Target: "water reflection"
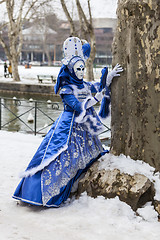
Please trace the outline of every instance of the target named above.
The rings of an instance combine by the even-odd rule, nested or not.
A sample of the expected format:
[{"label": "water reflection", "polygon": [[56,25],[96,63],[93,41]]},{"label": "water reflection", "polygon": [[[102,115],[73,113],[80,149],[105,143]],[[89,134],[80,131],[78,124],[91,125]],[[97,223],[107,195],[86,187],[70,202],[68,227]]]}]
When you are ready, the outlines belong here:
[{"label": "water reflection", "polygon": [[51,100],[47,102],[48,101],[39,101],[24,99],[19,100],[15,98],[5,98],[3,97],[1,101],[2,102],[1,115],[1,128],[10,131],[34,132],[35,132],[35,130],[40,133],[46,133],[55,120],[57,119],[60,113],[63,109],[62,103],[61,102],[53,103]]},{"label": "water reflection", "polygon": [[[42,96],[36,97],[32,95],[23,96],[19,102],[18,100],[18,96],[17,99],[12,97],[15,95],[5,96],[1,94],[0,93],[0,97],[3,104],[1,114],[1,121],[2,129],[10,131],[17,131],[30,133],[34,133],[35,131],[35,127],[37,132],[42,134],[46,134],[50,127],[53,123],[59,116],[60,114],[63,110],[63,106],[61,98],[52,96],[52,98],[48,98],[47,96],[42,98]],[[110,131],[108,131],[103,134],[101,134],[100,138],[110,138]],[[110,117],[109,117],[105,120],[104,124],[108,127],[110,128]],[[95,108],[95,109],[98,113],[99,108],[99,104]],[[53,104],[55,101],[58,105]],[[33,119],[30,122],[29,119]],[[35,103],[36,105],[37,103],[36,108],[35,107]],[[36,122],[35,119],[35,115],[36,117]],[[38,100],[38,102],[34,101]]]},{"label": "water reflection", "polygon": [[[2,108],[2,125],[4,125],[4,127],[7,126],[7,129],[8,131],[12,131],[12,129],[16,129],[16,131],[19,131],[20,129],[20,125],[19,125],[17,117],[16,117],[19,113],[19,111],[17,105],[15,104],[15,100],[11,99],[7,100],[8,99],[2,99],[4,100],[3,104],[4,103],[5,108]],[[5,116],[5,120],[4,121],[3,115]],[[5,125],[6,123],[7,121],[8,123],[9,124]],[[3,112],[4,110],[4,114]]]}]

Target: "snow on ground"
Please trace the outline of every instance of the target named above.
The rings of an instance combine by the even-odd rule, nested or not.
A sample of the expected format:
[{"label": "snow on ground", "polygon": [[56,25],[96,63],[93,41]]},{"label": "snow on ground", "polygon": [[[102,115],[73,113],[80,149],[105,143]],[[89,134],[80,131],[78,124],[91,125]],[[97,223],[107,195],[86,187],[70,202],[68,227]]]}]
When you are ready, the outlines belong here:
[{"label": "snow on ground", "polygon": [[[18,67],[19,73],[21,81],[20,83],[31,84],[38,84],[38,80],[37,75],[52,75],[56,78],[57,78],[60,68],[61,67],[53,67],[37,66],[33,66],[30,68],[25,68],[25,67],[21,65],[19,66]],[[10,82],[14,80],[11,77],[7,78],[4,77],[4,68],[3,64],[0,64],[0,81],[3,82]],[[95,79],[99,79],[101,74],[101,68],[96,68],[95,70],[94,68],[94,73]]]},{"label": "snow on ground", "polygon": [[[143,240],[155,240],[159,239],[160,231],[160,224],[157,220],[157,214],[149,202],[144,208],[138,209],[139,217],[134,213],[128,205],[122,202],[117,198],[105,200],[102,196],[95,199],[88,197],[85,192],[79,200],[68,200],[66,204],[62,207],[57,209],[52,208],[48,209],[45,208],[18,204],[16,200],[12,199],[12,195],[16,187],[20,180],[18,176],[27,166],[42,140],[42,137],[19,133],[15,133],[0,131],[0,162],[1,166],[0,171],[0,239],[5,240],[11,239],[14,240],[48,240],[52,239],[57,240],[87,240],[91,239],[96,240],[111,240],[116,238],[118,240]],[[118,167],[122,170],[131,174],[138,169],[151,179],[155,181],[157,198],[160,196],[159,192],[160,184],[158,175],[153,176],[153,169],[147,164],[143,164],[132,160],[123,156],[116,157],[109,154],[105,157],[105,161],[101,163],[101,167],[109,168]],[[25,69],[24,66],[19,66],[19,70],[21,82],[32,84],[38,84],[37,74],[49,74],[57,77],[60,67],[38,67],[32,66],[31,69]],[[3,78],[3,65],[0,65],[0,81],[12,82],[12,78]],[[96,78],[99,78],[101,69],[94,69]]]},{"label": "snow on ground", "polygon": [[[115,240],[113,239],[122,240],[155,240],[159,239],[160,233],[160,222],[157,221],[157,214],[149,202],[145,207],[138,210],[139,216],[134,213],[128,205],[120,201],[117,197],[113,199],[104,199],[102,196],[95,199],[88,197],[85,192],[78,200],[67,201],[67,202],[64,206],[57,209],[53,208],[45,208],[18,204],[16,200],[12,199],[12,195],[16,187],[20,180],[18,174],[25,169],[42,140],[42,137],[19,133],[15,133],[0,131],[0,209],[0,239],[5,240],[11,239],[12,240],[52,240],[50,239],[59,240]],[[112,161],[116,166],[121,164],[121,168],[124,168],[124,157],[114,157],[109,154],[105,160],[107,168],[107,161],[112,168]],[[125,171],[137,168],[136,162],[131,159],[129,159]],[[145,164],[144,163],[144,172],[151,176],[152,168]],[[122,163],[118,164],[118,159]]]},{"label": "snow on ground", "polygon": [[[18,69],[21,82],[19,83],[34,84],[38,84],[38,80],[37,75],[52,75],[56,77],[58,77],[57,76],[59,72],[60,67],[49,67],[33,66],[30,68],[24,68],[26,67],[21,65],[17,67],[19,68]],[[0,81],[9,82],[13,81],[13,79],[11,77],[7,78],[4,77],[4,68],[2,64],[0,66]]]}]

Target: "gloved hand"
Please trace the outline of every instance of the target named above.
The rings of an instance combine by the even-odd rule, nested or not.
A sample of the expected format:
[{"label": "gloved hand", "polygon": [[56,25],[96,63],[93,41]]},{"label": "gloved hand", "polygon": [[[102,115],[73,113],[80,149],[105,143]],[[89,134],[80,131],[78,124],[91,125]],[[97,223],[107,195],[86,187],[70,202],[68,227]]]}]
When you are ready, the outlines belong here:
[{"label": "gloved hand", "polygon": [[116,65],[113,69],[113,70],[108,73],[106,83],[106,84],[108,88],[111,83],[113,78],[117,76],[119,76],[121,75],[117,73],[123,72],[123,68],[118,64],[116,64]]}]

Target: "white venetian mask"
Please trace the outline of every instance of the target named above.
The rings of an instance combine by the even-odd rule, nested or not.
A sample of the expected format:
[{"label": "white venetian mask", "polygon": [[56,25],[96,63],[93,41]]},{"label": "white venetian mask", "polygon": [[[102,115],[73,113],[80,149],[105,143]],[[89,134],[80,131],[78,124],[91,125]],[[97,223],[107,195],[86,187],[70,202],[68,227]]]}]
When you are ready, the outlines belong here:
[{"label": "white venetian mask", "polygon": [[83,79],[84,75],[84,66],[85,68],[84,62],[80,60],[81,61],[77,61],[74,66],[74,68],[73,66],[74,72],[75,74],[78,79]]}]

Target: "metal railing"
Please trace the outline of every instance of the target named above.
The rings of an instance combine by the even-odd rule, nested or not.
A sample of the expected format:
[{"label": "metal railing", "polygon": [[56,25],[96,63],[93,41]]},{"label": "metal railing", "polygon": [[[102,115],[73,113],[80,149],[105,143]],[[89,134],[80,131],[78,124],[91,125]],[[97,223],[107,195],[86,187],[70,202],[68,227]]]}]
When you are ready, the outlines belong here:
[{"label": "metal railing", "polygon": [[[30,99],[31,100],[24,100],[15,98],[7,98],[5,97],[1,98],[0,96],[0,130],[6,129],[8,130],[25,132],[37,134],[46,134],[45,130],[54,123],[58,116],[61,110],[60,109],[60,103],[56,102],[52,102],[48,100],[47,102],[43,101],[39,101]],[[42,118],[44,117],[51,122],[47,124],[46,124],[42,128]],[[26,114],[30,114],[28,113],[32,113],[32,117],[34,118],[30,122],[28,118],[27,120]],[[100,135],[107,132],[112,130],[109,127],[104,124],[106,128],[106,130],[102,133]],[[55,118],[51,117],[55,113],[56,111],[56,115]],[[19,125],[14,125],[15,121],[17,123],[18,120],[19,124]],[[23,130],[22,125],[25,126],[25,130]],[[5,118],[7,117],[9,113],[9,119]],[[49,107],[50,111],[46,111]],[[40,118],[39,114],[40,112],[41,116]],[[22,127],[19,127],[20,123]],[[21,112],[20,108],[22,108]],[[12,127],[10,126],[12,123]]]},{"label": "metal railing", "polygon": [[[46,129],[54,123],[56,119],[52,119],[51,114],[50,115],[45,112],[41,106],[42,104],[44,105],[46,104],[50,106],[50,110],[53,112],[52,110],[59,111],[59,103],[55,102],[47,101],[49,102],[41,101],[36,101],[31,99],[29,100],[24,100],[18,99],[14,97],[15,98],[0,98],[0,130],[5,129],[13,123],[17,122],[19,120],[20,124],[25,126],[25,132],[34,133],[35,135],[39,133],[39,134],[43,134],[46,133],[42,130]],[[38,112],[39,112],[49,120],[51,122],[44,126],[38,127]],[[27,119],[26,114],[29,114],[28,113],[32,114],[33,119]],[[11,130],[14,131],[18,131],[14,124],[13,125]],[[24,110],[18,111],[21,106]],[[5,116],[7,115],[9,114],[8,121]],[[22,131],[24,130],[19,130]]]}]

